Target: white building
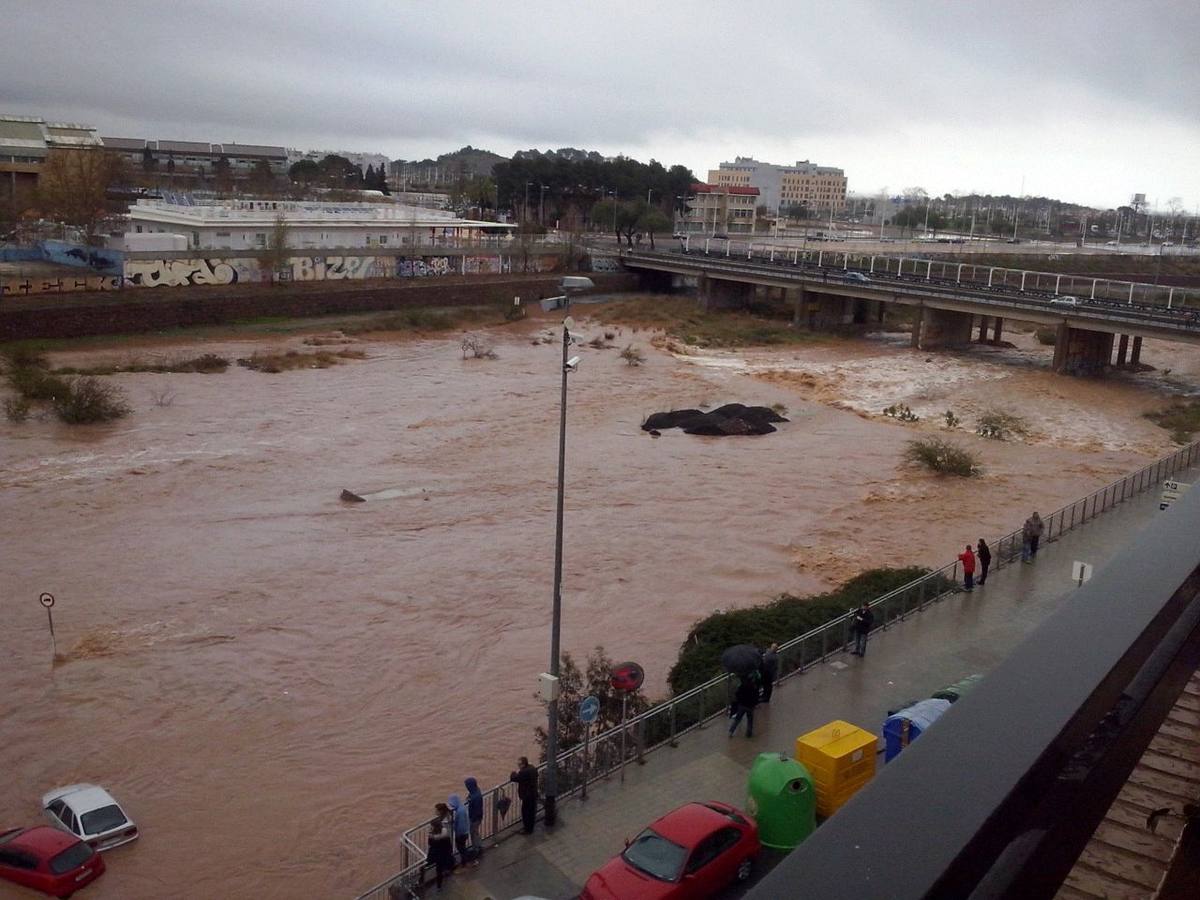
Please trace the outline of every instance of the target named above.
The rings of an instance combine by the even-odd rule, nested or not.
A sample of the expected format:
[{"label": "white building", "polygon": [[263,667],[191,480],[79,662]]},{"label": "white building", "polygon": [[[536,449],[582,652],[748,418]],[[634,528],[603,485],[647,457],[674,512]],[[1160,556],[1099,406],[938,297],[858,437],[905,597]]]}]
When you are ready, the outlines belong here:
[{"label": "white building", "polygon": [[709,184],[728,186],[753,186],[759,189],[762,204],[772,213],[795,206],[803,206],[813,211],[842,209],[845,205],[847,189],[847,179],[842,169],[816,165],[806,160],[797,162],[794,166],[781,166],[745,157],[737,157],[734,162],[722,162],[717,169],[708,171]]},{"label": "white building", "polygon": [[332,155],[343,157],[361,168],[364,174],[369,166],[378,171],[382,170],[386,173],[390,160],[385,154],[356,152],[337,150],[310,150],[304,151],[288,147],[286,154],[288,167],[302,160],[308,160],[318,163],[326,157]]},{"label": "white building", "polygon": [[189,250],[259,250],[267,248],[279,218],[286,224],[288,246],[295,249],[399,248],[417,245],[444,245],[509,231],[514,226],[456,218],[451,212],[389,203],[333,203],[274,200],[198,200],[184,194],[161,200],[138,200],[129,210],[129,229],[132,234],[184,234]]}]

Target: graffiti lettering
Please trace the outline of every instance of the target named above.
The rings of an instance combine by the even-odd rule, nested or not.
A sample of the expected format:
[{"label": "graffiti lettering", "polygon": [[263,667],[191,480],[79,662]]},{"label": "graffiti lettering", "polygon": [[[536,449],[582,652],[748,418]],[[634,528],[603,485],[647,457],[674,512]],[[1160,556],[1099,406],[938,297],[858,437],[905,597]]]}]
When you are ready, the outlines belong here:
[{"label": "graffiti lettering", "polygon": [[455,274],[450,258],[442,256],[435,257],[396,257],[396,277],[420,277],[443,276]]},{"label": "graffiti lettering", "polygon": [[126,280],[135,285],[150,287],[196,285],[220,285],[236,283],[238,279],[238,271],[232,266],[222,260],[131,260],[126,262]]}]

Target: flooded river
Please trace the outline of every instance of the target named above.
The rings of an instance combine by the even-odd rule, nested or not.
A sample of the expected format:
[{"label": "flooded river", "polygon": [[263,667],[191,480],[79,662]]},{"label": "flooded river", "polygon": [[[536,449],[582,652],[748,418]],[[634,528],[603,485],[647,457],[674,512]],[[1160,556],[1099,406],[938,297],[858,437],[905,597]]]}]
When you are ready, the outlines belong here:
[{"label": "flooded river", "polygon": [[[109,873],[87,892],[92,898],[346,897],[395,870],[399,832],[472,774],[493,785],[534,745],[536,675],[547,666],[557,448],[559,347],[531,342],[538,322],[492,332],[499,360],[463,360],[458,338],[361,340],[368,357],[328,369],[265,374],[235,367],[220,375],[117,374],[135,412],[117,425],[73,429],[48,420],[0,424],[2,517],[0,823],[33,824],[42,792],[79,780],[107,785],[141,826],[142,839],[109,855]],[[967,541],[1009,530],[1035,508],[1048,512],[1170,448],[1166,435],[1139,416],[1161,402],[1154,380],[1100,382],[1055,378],[1039,362],[1049,348],[924,355],[886,338],[678,358],[625,327],[615,343],[640,345],[648,362],[628,368],[613,349],[584,349],[569,391],[563,646],[580,655],[599,642],[614,656],[642,661],[656,695],[689,624],[713,609],[758,603],[781,591],[815,592],[869,566],[946,563]],[[964,417],[997,399],[1032,420],[1032,443],[1000,443],[958,433],[983,455],[987,475],[973,482],[944,481],[907,471],[898,461],[905,442],[950,404]],[[791,422],[763,438],[647,437],[638,425],[653,410],[729,402],[787,405]],[[139,346],[139,355],[247,354],[271,339]],[[899,400],[923,412],[918,426],[880,419],[877,410]],[[60,662],[53,665],[40,591],[52,591]],[[123,357],[124,348],[54,354],[58,365]],[[368,496],[366,503],[343,503],[342,489]]]}]

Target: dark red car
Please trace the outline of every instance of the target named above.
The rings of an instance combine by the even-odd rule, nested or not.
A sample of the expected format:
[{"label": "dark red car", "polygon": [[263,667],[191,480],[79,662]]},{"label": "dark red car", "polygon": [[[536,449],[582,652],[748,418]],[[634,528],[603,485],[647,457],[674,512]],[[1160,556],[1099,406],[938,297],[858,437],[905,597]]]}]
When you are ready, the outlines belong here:
[{"label": "dark red car", "polygon": [[688,803],[655,821],[628,844],[624,852],[589,877],[579,900],[698,900],[711,897],[733,882],[748,880],[755,859],[761,850],[756,824],[748,815],[727,804],[711,801]]},{"label": "dark red car", "polygon": [[14,828],[0,832],[0,878],[64,899],[97,878],[106,871],[103,859],[92,847],[73,836],[50,826],[38,826],[30,829]]}]

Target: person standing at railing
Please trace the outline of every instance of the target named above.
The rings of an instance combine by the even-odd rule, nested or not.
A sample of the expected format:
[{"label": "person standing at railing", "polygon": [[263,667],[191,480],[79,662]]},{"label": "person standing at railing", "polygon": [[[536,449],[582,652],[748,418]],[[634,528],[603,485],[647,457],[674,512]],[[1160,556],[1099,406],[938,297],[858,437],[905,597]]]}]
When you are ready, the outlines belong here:
[{"label": "person standing at railing", "polygon": [[958,559],[962,564],[964,576],[964,590],[972,593],[974,585],[974,574],[976,566],[976,559],[971,545],[967,544],[963,553],[959,554]]},{"label": "person standing at railing", "polygon": [[470,832],[469,818],[467,809],[458,794],[451,794],[448,798],[448,804],[452,817],[452,826],[455,846],[458,854],[459,865],[465,865],[468,861],[468,843]]},{"label": "person standing at railing", "polygon": [[729,736],[733,737],[743,717],[745,717],[747,723],[746,738],[753,738],[754,709],[759,701],[760,689],[757,678],[758,673],[752,670],[742,677],[735,694],[734,709],[729,730]]},{"label": "person standing at railing", "polygon": [[771,699],[775,682],[778,676],[779,666],[778,643],[771,643],[763,654],[760,672],[762,681],[761,696],[761,703],[769,703]]},{"label": "person standing at railing", "polygon": [[475,777],[467,777],[464,782],[467,792],[467,808],[469,823],[470,842],[475,856],[474,865],[478,865],[479,861],[478,857],[483,848],[481,836],[481,829],[484,813],[484,799]]},{"label": "person standing at railing", "polygon": [[454,869],[454,860],[452,838],[441,819],[435,819],[430,826],[430,831],[428,839],[428,861],[435,867],[437,891],[441,892],[444,875]]},{"label": "person standing at railing", "polygon": [[981,586],[985,584],[991,560],[991,551],[984,539],[979,538],[976,553],[980,568],[980,576],[977,583]]},{"label": "person standing at railing", "polygon": [[855,636],[855,648],[852,653],[861,657],[865,657],[865,652],[870,633],[874,623],[874,616],[868,601],[863,601],[859,608],[854,611],[852,621],[852,632]]},{"label": "person standing at railing", "polygon": [[1030,548],[1030,555],[1031,559],[1036,558],[1039,542],[1044,530],[1044,524],[1036,510],[1029,519],[1032,525]]},{"label": "person standing at railing", "polygon": [[1036,512],[1026,519],[1022,527],[1022,562],[1030,562],[1035,554],[1037,543],[1041,533],[1041,521]]},{"label": "person standing at railing", "polygon": [[520,757],[518,769],[510,773],[510,780],[516,783],[518,796],[521,802],[521,810],[523,826],[522,833],[527,834],[533,834],[536,820],[538,782],[538,770],[531,765],[526,757]]}]

